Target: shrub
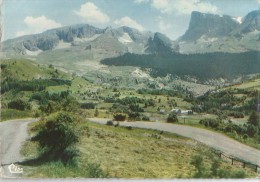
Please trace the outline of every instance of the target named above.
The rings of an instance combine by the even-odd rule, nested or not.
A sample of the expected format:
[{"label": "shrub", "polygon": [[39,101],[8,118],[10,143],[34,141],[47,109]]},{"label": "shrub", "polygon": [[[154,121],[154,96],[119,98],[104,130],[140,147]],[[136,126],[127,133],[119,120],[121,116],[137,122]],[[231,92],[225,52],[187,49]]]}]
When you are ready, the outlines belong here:
[{"label": "shrub", "polygon": [[167,119],[167,122],[171,122],[170,123],[174,122],[178,122],[178,119],[176,113],[172,112],[173,113],[170,113]]},{"label": "shrub", "polygon": [[20,100],[22,99],[18,99],[13,101],[12,101],[8,103],[8,108],[11,109],[15,109],[23,111],[26,110],[30,110],[31,108],[30,102],[29,104],[27,101]]},{"label": "shrub", "polygon": [[205,125],[203,126],[214,128],[218,128],[219,124],[220,124],[220,120],[216,119],[212,119],[208,118],[208,119],[199,120],[201,121],[198,123]]},{"label": "shrub", "polygon": [[259,126],[260,128],[260,123],[258,115],[255,111],[253,111],[250,116],[248,120],[248,124],[254,125],[254,126],[258,127]]},{"label": "shrub", "polygon": [[220,161],[216,159],[214,159],[212,165],[211,166],[211,170],[212,176],[217,176],[218,175],[218,171],[220,166]]},{"label": "shrub", "polygon": [[143,115],[142,120],[145,121],[150,121],[150,118],[147,116]]},{"label": "shrub", "polygon": [[1,69],[3,69],[7,68],[7,65],[5,64],[1,64],[0,68],[1,66]]},{"label": "shrub", "polygon": [[195,178],[206,178],[208,177],[206,168],[204,164],[202,156],[198,155],[197,155],[193,157],[190,164],[194,166],[196,169],[196,173],[194,175]]},{"label": "shrub", "polygon": [[130,110],[134,112],[144,112],[144,109],[142,108],[137,104],[130,104],[129,107]]},{"label": "shrub", "polygon": [[81,108],[86,109],[95,109],[96,104],[94,103],[82,103],[81,106]]},{"label": "shrub", "polygon": [[257,134],[259,130],[258,127],[254,126],[255,125],[248,124],[247,127],[247,132],[248,136],[252,137],[256,135]]},{"label": "shrub", "polygon": [[110,121],[107,121],[106,125],[111,126],[115,125],[114,124],[112,120],[108,120]]},{"label": "shrub", "polygon": [[57,161],[55,160],[59,160],[66,164],[73,161],[74,157],[77,156],[78,151],[74,148],[73,147],[79,140],[79,136],[78,136],[75,128],[76,120],[74,116],[68,113],[64,112],[61,112],[57,114],[57,115],[49,117],[46,122],[43,122],[41,127],[38,128],[38,132],[37,135],[31,140],[37,141],[39,142],[40,148],[43,152],[43,156],[47,159]]},{"label": "shrub", "polygon": [[122,114],[116,114],[113,116],[115,121],[125,121],[126,117],[126,115]]},{"label": "shrub", "polygon": [[140,120],[141,115],[139,114],[141,113],[135,112],[131,112],[129,113],[128,114],[128,118],[131,120]]},{"label": "shrub", "polygon": [[99,116],[99,112],[97,108],[95,110],[94,117],[98,117]]},{"label": "shrub", "polygon": [[100,164],[90,163],[89,163],[87,167],[88,167],[87,172],[87,176],[90,178],[107,178],[109,177],[108,173],[105,172],[101,169]]},{"label": "shrub", "polygon": [[246,173],[243,171],[237,171],[232,174],[232,178],[245,178],[246,177]]}]

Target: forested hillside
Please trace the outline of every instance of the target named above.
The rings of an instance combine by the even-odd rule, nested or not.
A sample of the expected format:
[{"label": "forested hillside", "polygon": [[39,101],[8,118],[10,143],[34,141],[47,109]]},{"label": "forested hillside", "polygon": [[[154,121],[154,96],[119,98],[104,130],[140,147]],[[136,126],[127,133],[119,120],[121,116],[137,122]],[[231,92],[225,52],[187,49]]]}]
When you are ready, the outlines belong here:
[{"label": "forested hillside", "polygon": [[153,76],[164,76],[168,74],[176,75],[182,77],[186,75],[194,76],[203,81],[210,79],[225,78],[231,79],[237,76],[259,73],[260,71],[260,52],[253,52],[237,53],[219,53],[197,54],[191,54],[189,55],[172,53],[172,54],[143,55],[139,55],[128,53],[116,58],[111,58],[105,59],[100,62],[107,65],[124,66],[137,66],[143,68],[149,68],[153,69]]}]

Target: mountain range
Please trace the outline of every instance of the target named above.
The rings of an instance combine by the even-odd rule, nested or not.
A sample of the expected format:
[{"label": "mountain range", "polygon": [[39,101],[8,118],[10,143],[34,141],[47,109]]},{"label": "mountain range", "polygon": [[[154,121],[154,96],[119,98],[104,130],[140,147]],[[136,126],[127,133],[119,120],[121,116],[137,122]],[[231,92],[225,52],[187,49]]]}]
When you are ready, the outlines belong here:
[{"label": "mountain range", "polygon": [[249,13],[243,18],[236,17],[236,18],[226,15],[218,15],[202,13],[196,11],[192,12],[188,29],[182,36],[175,41],[170,40],[167,36],[158,32],[154,33],[149,31],[141,31],[125,26],[114,29],[110,27],[103,29],[98,28],[85,24],[70,26],[49,30],[40,34],[28,35],[13,39],[3,42],[2,49],[6,56],[36,56],[45,51],[53,51],[61,49],[69,49],[73,50],[77,47],[87,50],[97,51],[101,59],[121,55],[127,52],[139,54],[150,54],[168,52],[193,53],[218,52],[243,52],[253,50],[260,50],[260,46],[258,46],[260,39],[260,9]]},{"label": "mountain range", "polygon": [[[135,59],[142,59],[146,62],[150,55],[157,55],[151,58],[155,62],[156,68],[163,72],[170,69],[167,65],[168,63],[174,66],[175,60],[170,63],[172,59],[185,59],[187,63],[192,60],[193,54],[197,54],[198,61],[202,58],[198,54],[210,54],[202,57],[203,59],[210,59],[213,53],[241,53],[254,51],[251,55],[260,55],[256,52],[260,50],[260,9],[249,13],[242,18],[225,15],[217,15],[198,12],[192,12],[188,29],[181,37],[174,41],[162,33],[147,31],[142,31],[126,26],[115,28],[109,27],[102,29],[87,24],[83,24],[64,27],[49,30],[39,34],[28,35],[4,41],[2,44],[2,58],[25,58],[37,61],[38,63],[51,64],[64,70],[77,73],[95,81],[101,74],[109,80],[120,75],[130,76],[135,69],[128,73],[129,69],[125,67],[127,65],[139,67],[141,62]],[[105,59],[116,59],[117,65],[123,65],[119,68],[113,68],[113,60],[109,60],[109,64],[103,64]],[[239,54],[234,55],[230,54],[226,55],[216,54],[227,59],[234,57],[239,57]],[[208,65],[218,73],[218,65],[215,61],[213,65]],[[237,75],[250,74],[250,70],[246,71],[241,72],[237,71]],[[128,64],[119,63],[117,58],[124,58]],[[138,64],[129,63],[129,60],[135,60]],[[182,72],[177,66],[172,69]],[[141,75],[149,75],[149,72],[142,72]],[[254,69],[254,74],[259,71]],[[152,65],[147,68],[154,68]],[[183,54],[187,56],[177,56]],[[144,55],[140,57],[134,55]],[[187,58],[188,54],[192,58]],[[196,65],[195,61],[191,64]],[[169,73],[174,74],[171,70]],[[236,63],[232,61],[232,65]],[[157,63],[158,61],[164,64]],[[207,67],[202,70],[207,70]]]}]

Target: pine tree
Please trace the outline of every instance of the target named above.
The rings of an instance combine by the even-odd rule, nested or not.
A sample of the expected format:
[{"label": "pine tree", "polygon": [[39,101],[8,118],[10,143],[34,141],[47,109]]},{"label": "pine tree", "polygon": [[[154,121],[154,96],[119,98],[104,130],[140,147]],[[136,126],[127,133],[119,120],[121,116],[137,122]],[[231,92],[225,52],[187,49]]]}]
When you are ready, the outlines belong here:
[{"label": "pine tree", "polygon": [[260,124],[259,117],[256,111],[253,111],[250,116],[248,120],[248,124],[254,125],[255,126],[259,126],[260,125],[259,122]]}]

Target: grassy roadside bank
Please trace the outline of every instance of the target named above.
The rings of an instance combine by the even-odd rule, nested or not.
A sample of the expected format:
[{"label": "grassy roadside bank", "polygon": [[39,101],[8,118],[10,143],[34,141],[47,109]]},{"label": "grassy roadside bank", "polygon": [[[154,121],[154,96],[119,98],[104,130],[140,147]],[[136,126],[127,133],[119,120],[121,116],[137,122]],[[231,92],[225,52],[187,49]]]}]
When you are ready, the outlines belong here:
[{"label": "grassy roadside bank", "polygon": [[[88,122],[81,122],[82,131],[80,143],[76,146],[80,151],[80,155],[77,160],[79,165],[75,168],[65,166],[58,162],[37,163],[23,166],[25,177],[34,178],[41,178],[80,177],[84,178],[101,176],[101,177],[124,178],[192,178],[196,172],[195,168],[191,163],[194,156],[198,155],[202,156],[206,168],[210,168],[214,159],[219,160],[212,150],[205,146],[200,144],[193,140],[167,133],[161,133],[158,131],[139,129],[129,129],[122,127],[104,126]],[[22,154],[29,158],[34,158],[38,156],[37,143],[31,142],[27,142],[23,147]],[[228,172],[236,172],[244,169],[240,167],[232,165],[220,159],[220,168]],[[245,168],[245,173],[246,177],[255,177],[257,173]]]}]

